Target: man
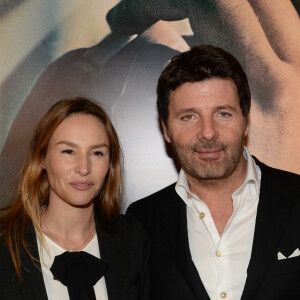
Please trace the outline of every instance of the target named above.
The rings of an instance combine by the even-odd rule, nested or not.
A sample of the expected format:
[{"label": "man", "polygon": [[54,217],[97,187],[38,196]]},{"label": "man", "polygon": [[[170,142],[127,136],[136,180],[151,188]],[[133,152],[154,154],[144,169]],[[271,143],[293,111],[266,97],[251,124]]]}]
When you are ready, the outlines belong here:
[{"label": "man", "polygon": [[266,166],[250,155],[244,144],[249,130],[249,115],[251,96],[246,76],[241,66],[233,56],[222,49],[211,46],[199,46],[174,57],[159,78],[157,90],[157,105],[165,140],[170,143],[181,168],[177,183],[131,205],[127,211],[136,217],[148,232],[151,242],[150,274],[151,278],[151,299],[158,300],[176,299],[181,300],[210,299],[264,299],[300,299],[300,231],[300,176]]}]

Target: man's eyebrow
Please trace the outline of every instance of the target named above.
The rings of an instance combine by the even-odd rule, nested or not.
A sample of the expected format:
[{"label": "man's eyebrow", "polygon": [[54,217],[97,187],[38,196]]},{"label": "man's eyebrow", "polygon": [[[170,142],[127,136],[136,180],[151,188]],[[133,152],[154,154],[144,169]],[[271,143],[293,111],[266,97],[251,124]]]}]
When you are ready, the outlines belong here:
[{"label": "man's eyebrow", "polygon": [[[190,108],[183,108],[179,111],[176,114],[177,117],[184,113],[193,113],[198,111],[194,108],[192,107]],[[215,110],[221,110],[225,109],[235,112],[238,110],[236,108],[230,105],[220,105],[215,108]]]},{"label": "man's eyebrow", "polygon": [[193,108],[185,108],[181,109],[180,111],[178,111],[176,115],[178,116],[183,113],[195,112],[196,110]]},{"label": "man's eyebrow", "polygon": [[227,109],[233,111],[237,111],[235,107],[228,105],[220,105],[222,106],[218,106],[217,109],[218,110]]},{"label": "man's eyebrow", "polygon": [[[62,144],[72,147],[77,148],[80,146],[77,144],[72,142],[66,141],[62,140],[64,141],[60,141],[55,144],[58,145]],[[109,148],[108,144],[106,143],[102,143],[100,144],[96,144],[91,146],[90,149],[93,149],[105,147]]]}]

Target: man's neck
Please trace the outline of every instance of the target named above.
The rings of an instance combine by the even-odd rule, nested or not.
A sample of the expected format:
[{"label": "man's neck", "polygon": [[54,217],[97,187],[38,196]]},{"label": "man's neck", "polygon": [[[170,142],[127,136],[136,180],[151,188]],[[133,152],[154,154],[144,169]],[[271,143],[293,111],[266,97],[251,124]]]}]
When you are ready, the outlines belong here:
[{"label": "man's neck", "polygon": [[201,180],[190,177],[187,173],[187,180],[188,180],[191,192],[196,195],[204,202],[205,202],[209,209],[218,231],[220,235],[222,234],[228,221],[231,216],[233,212],[233,207],[232,194],[244,183],[246,175],[247,167],[247,162],[243,155],[239,164],[235,171],[229,176],[225,178],[216,179],[208,180]]}]

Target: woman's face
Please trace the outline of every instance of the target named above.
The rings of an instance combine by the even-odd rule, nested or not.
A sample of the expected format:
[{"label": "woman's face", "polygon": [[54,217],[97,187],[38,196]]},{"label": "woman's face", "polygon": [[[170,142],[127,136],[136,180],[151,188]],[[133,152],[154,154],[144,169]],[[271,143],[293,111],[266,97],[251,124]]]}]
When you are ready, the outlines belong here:
[{"label": "woman's face", "polygon": [[107,173],[109,169],[110,158],[109,151],[109,141],[103,124],[95,116],[83,114],[74,114],[65,119],[54,132],[49,142],[44,164],[46,169],[50,187],[49,201],[53,204],[53,202],[65,203],[77,207],[88,206],[98,194],[101,189]]}]

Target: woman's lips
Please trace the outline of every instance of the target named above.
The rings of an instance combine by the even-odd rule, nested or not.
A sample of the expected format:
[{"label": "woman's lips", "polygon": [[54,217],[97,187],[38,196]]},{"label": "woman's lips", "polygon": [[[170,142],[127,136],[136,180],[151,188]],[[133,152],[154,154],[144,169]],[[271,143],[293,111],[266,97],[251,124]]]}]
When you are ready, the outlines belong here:
[{"label": "woman's lips", "polygon": [[89,190],[93,185],[93,183],[91,182],[85,182],[87,181],[81,182],[82,181],[78,182],[71,182],[70,184],[74,189],[82,191]]}]

